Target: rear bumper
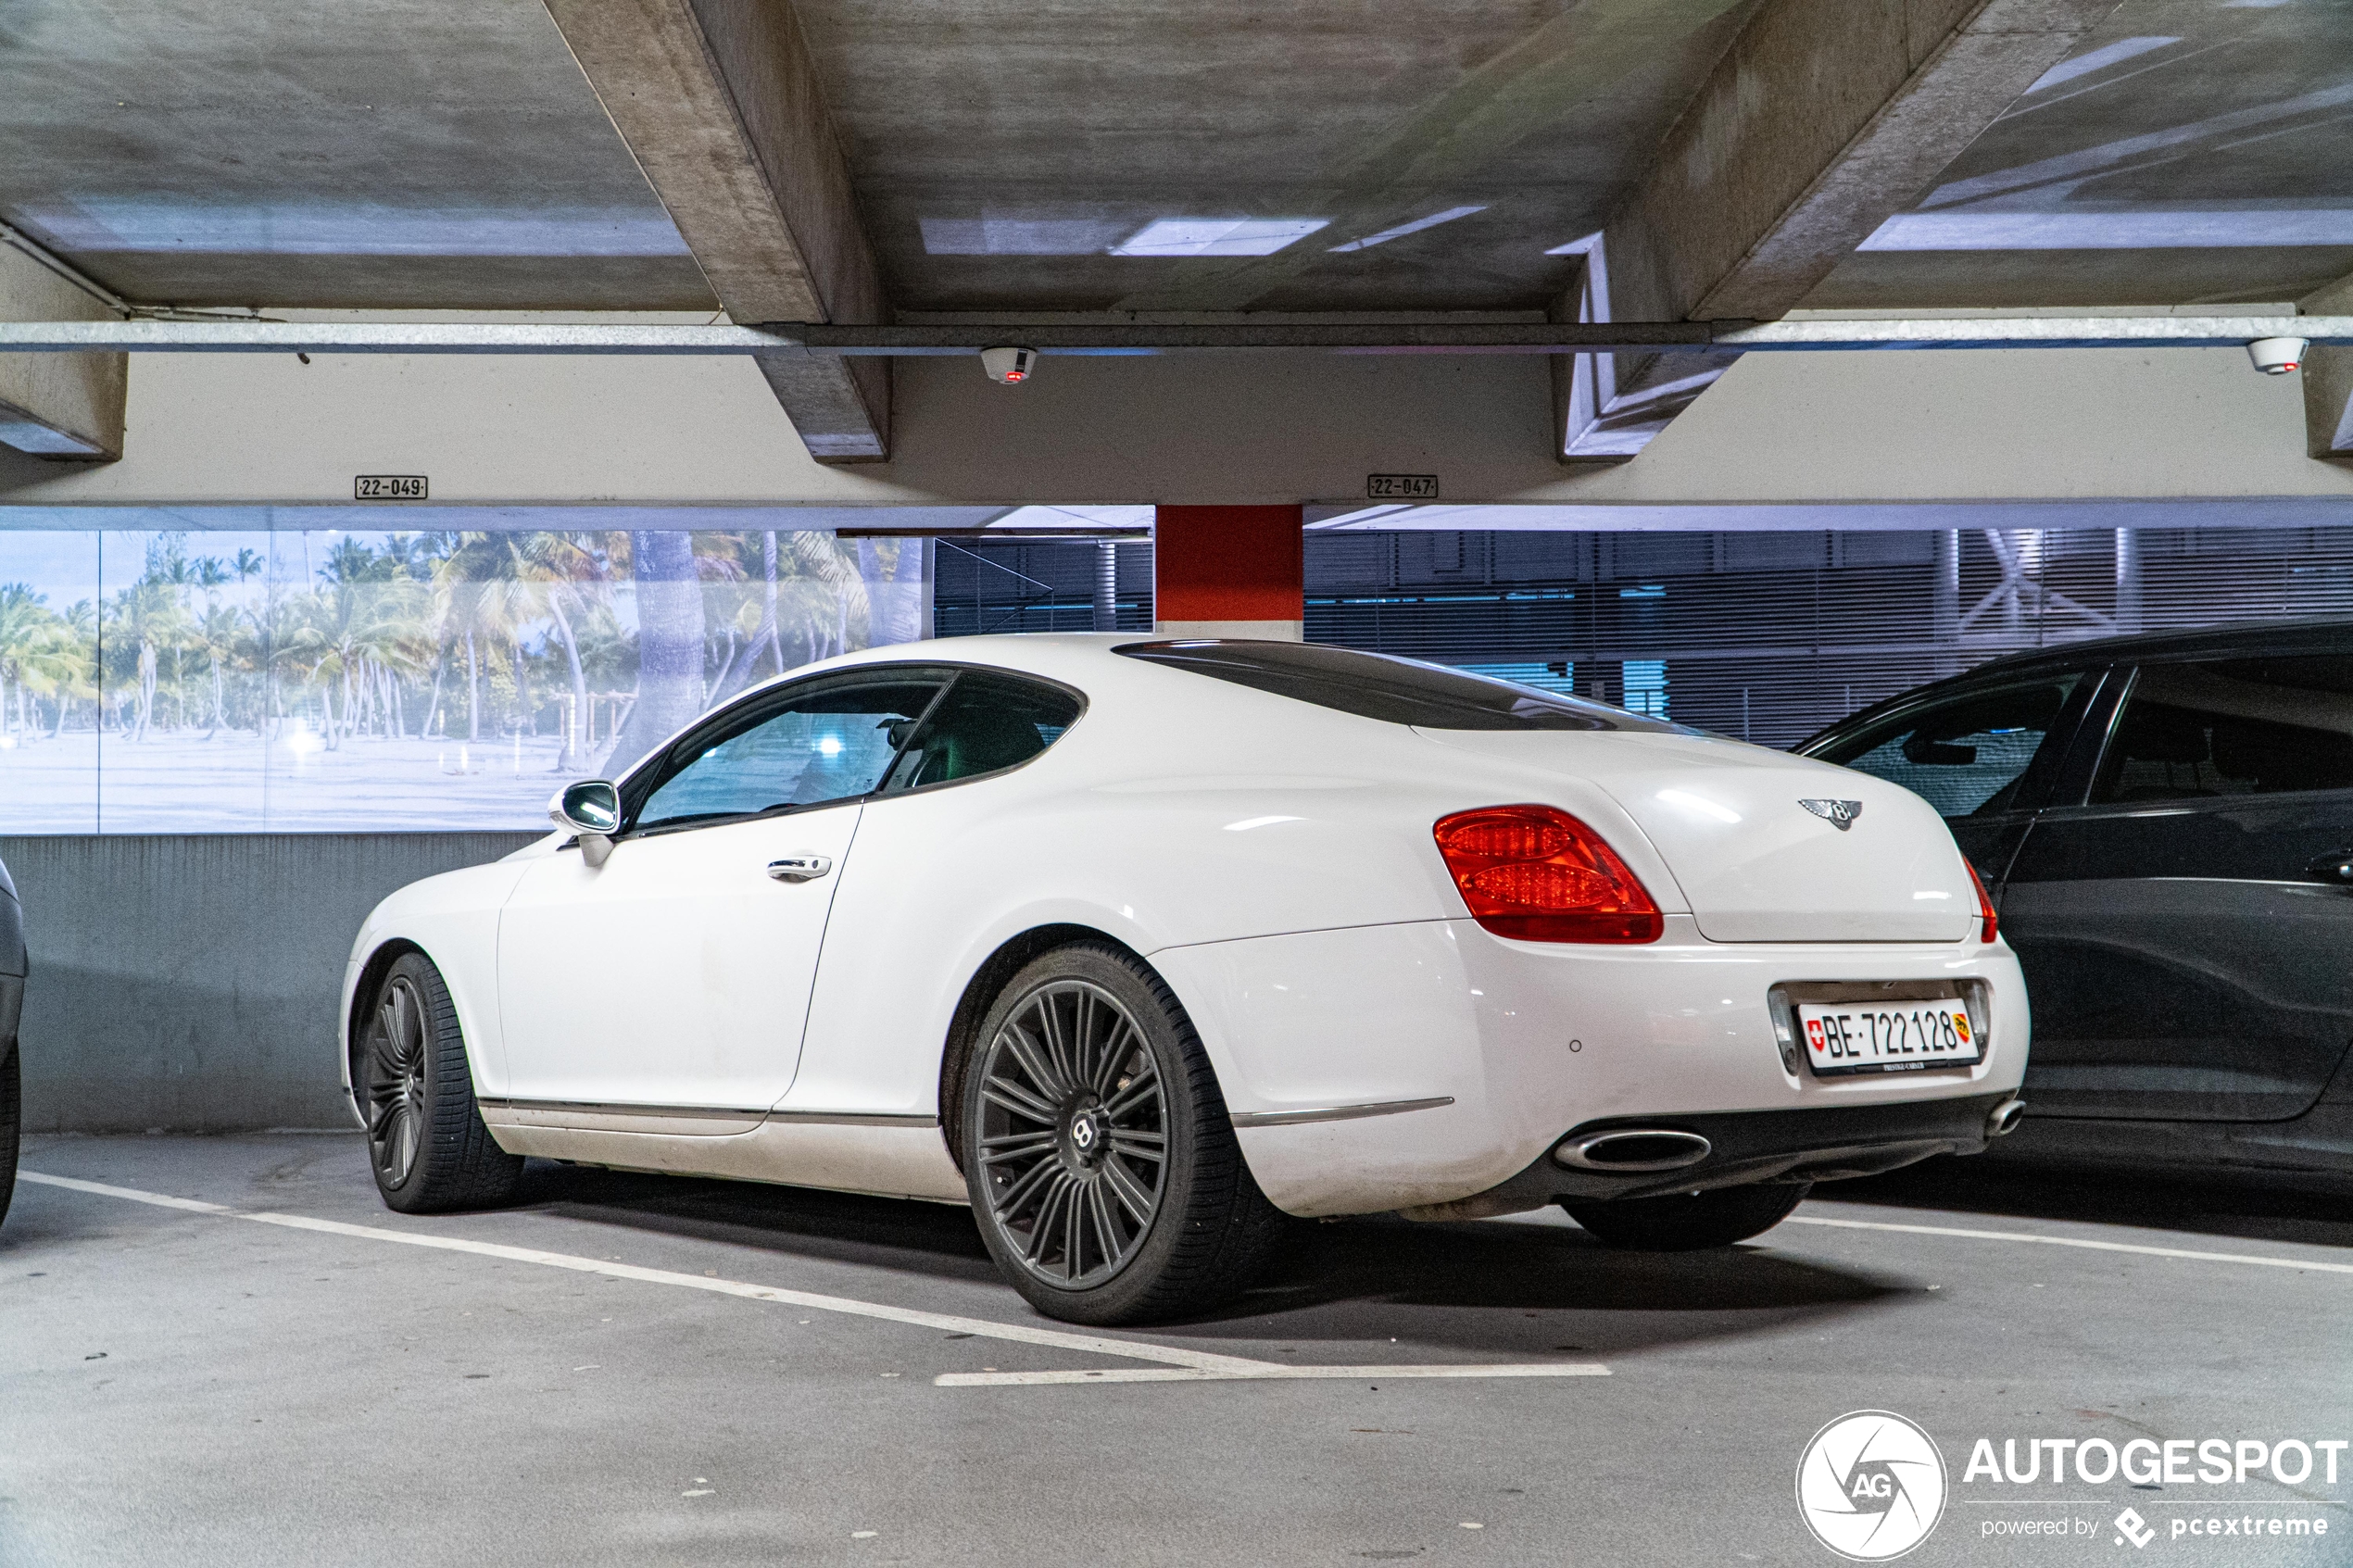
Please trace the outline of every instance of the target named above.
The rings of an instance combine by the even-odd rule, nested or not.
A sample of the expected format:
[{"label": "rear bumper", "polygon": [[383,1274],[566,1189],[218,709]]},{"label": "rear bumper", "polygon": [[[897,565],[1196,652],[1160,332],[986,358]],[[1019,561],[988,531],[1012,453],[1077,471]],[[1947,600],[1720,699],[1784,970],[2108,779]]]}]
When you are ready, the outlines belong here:
[{"label": "rear bumper", "polygon": [[1567,1168],[1549,1150],[1510,1179],[1466,1200],[1412,1212],[1416,1219],[1470,1218],[1535,1210],[1555,1202],[1639,1198],[1771,1182],[1825,1181],[1877,1174],[1940,1154],[1978,1154],[1988,1145],[1988,1119],[2012,1094],[2004,1091],[1969,1097],[1869,1106],[1732,1112],[1588,1123],[1567,1131],[1554,1148],[1619,1128],[1664,1129],[1695,1135],[1707,1140],[1710,1153],[1698,1162],[1666,1173],[1625,1173]]},{"label": "rear bumper", "polygon": [[[1537,1165],[1569,1130],[1623,1124],[1674,1126],[1734,1112],[1820,1115],[1793,1126],[1868,1125],[1876,1112],[1906,1106],[1969,1102],[1950,1113],[1960,1131],[1892,1139],[1935,1145],[1911,1156],[1891,1150],[1884,1168],[1982,1137],[1985,1111],[2016,1090],[2024,1073],[2031,1024],[2016,959],[2005,947],[1963,943],[1712,944],[1698,936],[1688,916],[1671,916],[1661,942],[1621,948],[1502,941],[1466,919],[1374,926],[1162,949],[1150,957],[1189,1009],[1214,1065],[1253,1177],[1277,1206],[1302,1217],[1416,1209],[1483,1196]],[[1783,1063],[1768,996],[1776,984],[1982,980],[1992,998],[1985,1060],[1968,1070],[1822,1079]]]}]

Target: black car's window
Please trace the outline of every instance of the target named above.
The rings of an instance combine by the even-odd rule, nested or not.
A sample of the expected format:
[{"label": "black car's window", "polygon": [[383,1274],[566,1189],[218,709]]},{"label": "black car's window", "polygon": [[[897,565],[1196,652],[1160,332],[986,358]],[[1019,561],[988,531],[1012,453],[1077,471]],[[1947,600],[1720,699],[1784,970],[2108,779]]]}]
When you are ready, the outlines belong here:
[{"label": "black car's window", "polygon": [[888,788],[894,791],[955,781],[1015,766],[1047,750],[1077,718],[1082,707],[1077,697],[1061,688],[1001,674],[968,671],[960,674],[892,771]]},{"label": "black car's window", "polygon": [[634,830],[670,828],[866,796],[880,786],[899,751],[945,682],[945,676],[911,676],[904,671],[824,680],[751,703],[711,728],[687,737],[667,760],[633,816]]},{"label": "black car's window", "polygon": [[1839,763],[1901,785],[1926,798],[1946,818],[1996,814],[2010,808],[2029,770],[2081,676],[2072,672],[1971,693],[1900,712],[1811,753],[1820,759]]},{"label": "black car's window", "polygon": [[2145,666],[2139,671],[2113,729],[2092,794],[2094,802],[2124,803],[2353,787],[2353,658],[2333,656],[2246,659]]},{"label": "black car's window", "polygon": [[1234,683],[1271,694],[1366,718],[1442,730],[1629,730],[1690,734],[1681,727],[1565,696],[1425,662],[1319,645],[1239,640],[1192,640],[1130,644],[1114,650],[1123,655]]}]

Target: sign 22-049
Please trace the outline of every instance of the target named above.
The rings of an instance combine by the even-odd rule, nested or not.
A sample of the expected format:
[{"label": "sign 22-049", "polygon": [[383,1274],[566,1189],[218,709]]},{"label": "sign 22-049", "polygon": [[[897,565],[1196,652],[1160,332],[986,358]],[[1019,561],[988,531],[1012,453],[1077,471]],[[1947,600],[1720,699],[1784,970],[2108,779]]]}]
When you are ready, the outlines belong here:
[{"label": "sign 22-049", "polygon": [[361,501],[421,501],[428,498],[428,479],[420,475],[367,475],[355,477],[354,499]]}]

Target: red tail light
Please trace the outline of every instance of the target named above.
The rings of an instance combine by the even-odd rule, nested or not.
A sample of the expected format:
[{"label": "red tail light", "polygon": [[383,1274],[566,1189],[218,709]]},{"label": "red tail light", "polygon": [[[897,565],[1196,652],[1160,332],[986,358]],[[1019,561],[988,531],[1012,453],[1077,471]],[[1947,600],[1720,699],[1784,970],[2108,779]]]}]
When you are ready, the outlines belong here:
[{"label": "red tail light", "polygon": [[1982,943],[1989,945],[1994,942],[1998,935],[1998,914],[1979,874],[1973,865],[1964,856],[1964,865],[1968,870],[1975,894],[1981,928],[1980,938]]},{"label": "red tail light", "polygon": [[1435,823],[1435,841],[1474,919],[1491,934],[1522,940],[1592,943],[1648,943],[1661,937],[1665,924],[1657,908],[1639,880],[1599,835],[1579,820],[1553,807],[1515,805],[1454,813]]}]

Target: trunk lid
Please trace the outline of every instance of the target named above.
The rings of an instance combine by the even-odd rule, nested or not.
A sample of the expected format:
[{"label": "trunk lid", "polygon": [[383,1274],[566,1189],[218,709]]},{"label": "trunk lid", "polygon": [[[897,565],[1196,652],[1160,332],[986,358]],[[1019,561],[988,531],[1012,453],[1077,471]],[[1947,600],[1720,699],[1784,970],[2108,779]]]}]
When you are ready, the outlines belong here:
[{"label": "trunk lid", "polygon": [[1589,782],[1613,797],[1644,832],[1674,876],[1703,936],[1718,942],[1958,941],[1968,935],[1978,913],[1974,891],[1951,833],[1931,807],[1909,791],[1866,774],[1731,741],[1689,734],[1420,731],[1441,745]]}]

